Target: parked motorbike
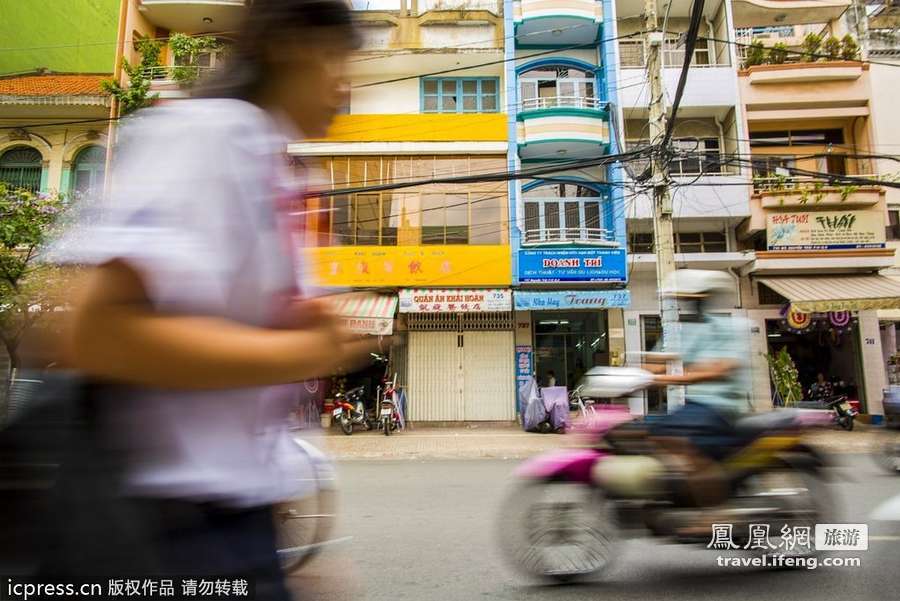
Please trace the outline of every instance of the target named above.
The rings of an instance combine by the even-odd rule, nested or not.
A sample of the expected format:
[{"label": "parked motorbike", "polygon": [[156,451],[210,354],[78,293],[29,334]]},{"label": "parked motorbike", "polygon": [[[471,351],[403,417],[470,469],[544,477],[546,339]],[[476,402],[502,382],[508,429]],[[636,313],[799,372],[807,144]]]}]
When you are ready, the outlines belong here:
[{"label": "parked motorbike", "polygon": [[[613,405],[595,410],[586,447],[557,450],[525,461],[515,472],[516,483],[500,521],[500,543],[511,564],[532,576],[561,582],[602,573],[618,554],[618,541],[625,536],[646,535],[679,543],[709,545],[712,532],[711,524],[699,529],[690,527],[705,523],[711,511],[723,522],[732,524],[735,544],[744,545],[750,524],[768,524],[772,541],[777,541],[784,525],[810,527],[831,521],[825,516],[834,505],[820,473],[825,460],[802,440],[803,427],[827,424],[831,418],[825,411],[780,410],[743,418],[735,426],[744,439],[721,463],[719,483],[727,493],[726,500],[713,508],[697,506],[678,475],[666,472],[658,458],[663,455],[648,438],[645,423],[634,420],[625,406]],[[630,368],[630,377],[614,376],[614,368],[605,368],[610,378],[610,390],[598,396],[611,399],[628,396],[646,386],[652,379],[649,373]],[[597,374],[593,384],[602,386],[603,374]]]},{"label": "parked motorbike", "polygon": [[397,402],[397,392],[395,386],[397,379],[397,374],[395,374],[393,380],[385,380],[384,384],[384,388],[379,390],[379,395],[381,399],[380,405],[379,426],[387,437],[393,432],[401,427],[401,418]]},{"label": "parked motorbike", "polygon": [[845,395],[840,395],[825,403],[827,407],[833,411],[834,415],[834,423],[847,431],[852,431],[854,426],[854,421],[858,413],[852,406]]},{"label": "parked motorbike", "polygon": [[335,400],[335,407],[333,411],[333,417],[339,424],[342,431],[345,435],[352,435],[355,425],[362,425],[367,430],[371,429],[369,417],[365,405],[365,387],[359,386],[342,393],[337,394]]}]

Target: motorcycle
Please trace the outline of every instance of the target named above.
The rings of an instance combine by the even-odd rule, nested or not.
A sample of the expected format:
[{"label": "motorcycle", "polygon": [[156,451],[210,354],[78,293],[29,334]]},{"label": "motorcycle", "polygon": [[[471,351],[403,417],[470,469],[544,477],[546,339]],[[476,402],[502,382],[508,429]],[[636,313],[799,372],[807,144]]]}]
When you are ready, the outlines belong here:
[{"label": "motorcycle", "polygon": [[365,388],[362,386],[358,386],[344,393],[339,393],[335,399],[335,407],[333,410],[333,417],[339,424],[342,431],[345,435],[352,435],[355,425],[363,425],[366,430],[371,429],[370,419],[365,406]]},{"label": "motorcycle", "polygon": [[[636,421],[621,404],[595,408],[584,448],[560,449],[528,460],[516,469],[514,489],[500,521],[499,539],[504,552],[514,566],[536,578],[562,582],[603,573],[618,554],[618,540],[628,535],[646,535],[685,544],[708,544],[713,530],[704,520],[711,512],[732,525],[736,543],[748,542],[740,536],[749,531],[750,524],[768,524],[776,540],[786,525],[810,527],[831,521],[825,516],[834,505],[822,478],[823,457],[803,442],[802,429],[827,424],[831,418],[823,411],[780,410],[743,418],[735,425],[743,441],[722,462],[718,482],[727,493],[721,503],[713,508],[695,503],[681,476],[667,472],[659,458],[664,454],[648,439],[646,424]],[[629,377],[611,376],[610,391],[598,396],[611,399],[627,396],[649,385],[652,375],[630,367],[631,386],[624,386]],[[598,373],[593,385],[601,385],[604,376]],[[703,533],[689,526],[704,523]]]},{"label": "motorcycle", "polygon": [[283,570],[288,574],[294,573],[304,566],[326,546],[339,541],[330,537],[336,518],[334,511],[337,493],[335,470],[329,457],[309,442],[299,439],[292,439],[297,451],[296,458],[298,479],[304,484],[303,491],[297,498],[278,504],[274,507],[274,519],[276,530],[277,555]]},{"label": "motorcycle", "polygon": [[830,400],[825,402],[826,406],[834,413],[834,423],[848,431],[852,431],[854,426],[854,421],[858,413],[848,401],[846,395],[840,395]]},{"label": "motorcycle", "polygon": [[396,373],[393,380],[385,380],[384,384],[384,388],[379,390],[379,395],[381,398],[379,420],[380,418],[379,426],[383,431],[385,436],[389,436],[394,431],[400,428],[402,424],[401,418],[396,400],[397,392],[395,385],[397,378]]}]

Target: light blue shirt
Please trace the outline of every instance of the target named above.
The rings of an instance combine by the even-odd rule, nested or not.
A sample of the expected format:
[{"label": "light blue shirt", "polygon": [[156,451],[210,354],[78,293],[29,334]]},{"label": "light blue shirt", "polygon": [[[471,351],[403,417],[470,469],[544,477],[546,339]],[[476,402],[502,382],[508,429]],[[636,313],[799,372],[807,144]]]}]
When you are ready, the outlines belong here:
[{"label": "light blue shirt", "polygon": [[738,366],[721,379],[692,384],[686,387],[686,400],[704,404],[724,412],[733,414],[745,412],[749,409],[749,396],[751,387],[750,368],[749,323],[743,318],[735,316],[706,315],[704,321],[694,322],[686,321],[681,323],[681,355],[686,371],[691,364],[728,360],[736,361]]}]

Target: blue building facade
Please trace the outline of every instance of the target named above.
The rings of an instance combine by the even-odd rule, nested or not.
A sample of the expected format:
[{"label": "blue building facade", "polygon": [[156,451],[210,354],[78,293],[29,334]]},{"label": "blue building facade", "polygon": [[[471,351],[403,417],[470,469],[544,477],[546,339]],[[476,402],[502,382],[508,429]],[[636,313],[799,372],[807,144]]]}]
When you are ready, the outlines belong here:
[{"label": "blue building facade", "polygon": [[[618,358],[610,336],[629,301],[625,202],[619,163],[608,164],[607,157],[621,151],[616,126],[617,57],[615,8],[613,0],[579,0],[563,3],[546,0],[507,0],[505,7],[506,94],[508,106],[509,168],[527,175],[509,184],[510,231],[517,330],[517,355],[531,351],[533,369],[541,384],[554,383],[571,387],[590,366],[615,363]],[[619,310],[611,320],[610,310]]]}]

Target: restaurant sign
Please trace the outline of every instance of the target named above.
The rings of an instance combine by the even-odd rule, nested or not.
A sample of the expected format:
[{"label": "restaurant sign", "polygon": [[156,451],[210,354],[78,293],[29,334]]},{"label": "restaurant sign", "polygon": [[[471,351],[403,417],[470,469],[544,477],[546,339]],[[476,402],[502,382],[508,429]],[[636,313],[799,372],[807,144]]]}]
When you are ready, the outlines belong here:
[{"label": "restaurant sign", "polygon": [[769,250],[814,250],[868,248],[882,248],[885,244],[884,218],[878,211],[848,211],[789,212],[769,214],[767,218],[767,245]]},{"label": "restaurant sign", "polygon": [[401,289],[399,293],[399,312],[404,313],[454,313],[477,312],[500,312],[512,310],[512,292],[506,289]]}]

